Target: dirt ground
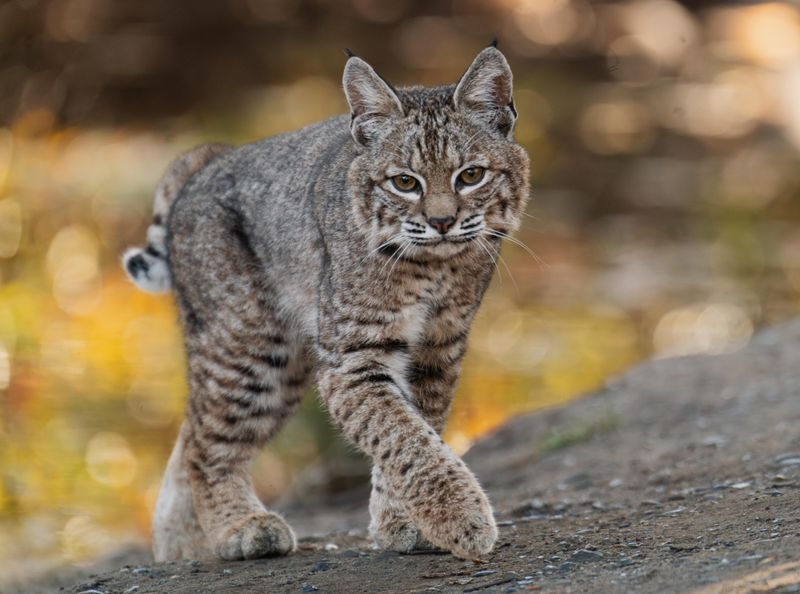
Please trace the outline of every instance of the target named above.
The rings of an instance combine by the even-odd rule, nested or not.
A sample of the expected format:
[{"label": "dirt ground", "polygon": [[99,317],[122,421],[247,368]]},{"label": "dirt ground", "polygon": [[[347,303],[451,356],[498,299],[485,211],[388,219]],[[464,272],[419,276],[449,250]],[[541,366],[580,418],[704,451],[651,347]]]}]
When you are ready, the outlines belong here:
[{"label": "dirt ground", "polygon": [[152,566],[146,552],[130,551],[117,555],[108,571],[89,577],[59,575],[45,584],[27,586],[20,591],[32,592],[58,590],[84,594],[283,592],[381,593],[386,592],[589,592],[684,593],[800,592],[800,322],[762,332],[748,347],[734,354],[654,361],[638,366],[600,391],[564,407],[516,418],[471,449],[466,458],[490,493],[501,529],[497,548],[480,563],[462,561],[445,554],[400,555],[371,549],[364,533],[366,493],[353,504],[324,509],[287,509],[286,514],[301,535],[333,530],[325,535],[302,538],[299,552],[287,558],[225,563],[191,561]]}]

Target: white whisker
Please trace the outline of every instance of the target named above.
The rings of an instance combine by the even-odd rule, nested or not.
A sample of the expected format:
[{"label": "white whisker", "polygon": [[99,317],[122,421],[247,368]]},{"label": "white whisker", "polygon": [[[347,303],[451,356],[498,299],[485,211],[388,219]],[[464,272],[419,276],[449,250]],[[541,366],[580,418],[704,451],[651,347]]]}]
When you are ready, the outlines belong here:
[{"label": "white whisker", "polygon": [[401,259],[406,252],[413,244],[412,242],[406,239],[406,242],[397,254],[394,262],[390,268],[386,276],[387,280],[391,277],[394,268]]},{"label": "white whisker", "polygon": [[485,229],[484,233],[507,240],[523,249],[536,260],[539,265],[543,267],[549,267],[549,265],[529,247],[521,241],[507,234],[491,229]]},{"label": "white whisker", "polygon": [[[500,247],[498,246],[496,253],[497,257],[503,265],[507,272],[513,284],[518,297],[520,293],[518,285],[512,273],[510,268],[506,262],[502,257],[500,253]],[[492,248],[491,244],[489,244],[489,248]],[[481,239],[480,237],[477,239]]]},{"label": "white whisker", "polygon": [[397,240],[402,238],[401,233],[393,236],[388,240],[372,250],[360,261],[360,264],[363,264],[368,258],[376,253],[381,249],[389,245]]},{"label": "white whisker", "polygon": [[497,264],[497,259],[493,256],[480,237],[479,235],[476,239],[476,244],[488,255],[494,266],[494,267],[498,274],[498,280],[502,285],[502,275],[500,270]]}]

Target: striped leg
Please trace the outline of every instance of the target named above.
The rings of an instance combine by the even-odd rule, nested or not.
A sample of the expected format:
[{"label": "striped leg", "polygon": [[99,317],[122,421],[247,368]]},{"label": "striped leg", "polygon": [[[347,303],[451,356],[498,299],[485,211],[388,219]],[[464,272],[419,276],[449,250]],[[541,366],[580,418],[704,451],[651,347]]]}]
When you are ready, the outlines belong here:
[{"label": "striped leg", "polygon": [[[224,559],[252,558],[287,553],[295,548],[295,536],[282,517],[265,509],[256,496],[246,467],[257,449],[272,437],[299,405],[313,367],[303,343],[275,310],[276,295],[262,277],[253,253],[236,230],[237,221],[226,212],[215,218],[213,209],[208,209],[209,216],[182,219],[180,199],[172,216],[171,266],[185,333],[188,358],[190,397],[186,420],[170,464],[158,504],[159,513],[154,524],[154,544],[159,560],[189,556],[202,549]],[[204,544],[193,543],[201,531],[204,536]],[[190,501],[192,512],[185,509]]]},{"label": "striped leg", "polygon": [[[466,347],[466,329],[450,327],[435,317],[433,323],[428,325],[428,331],[420,345],[412,350],[412,362],[410,368],[409,381],[415,396],[415,404],[424,419],[441,435],[445,427]],[[431,544],[423,538],[398,499],[393,494],[379,469],[375,465],[372,475],[372,490],[370,500],[370,533],[375,541],[383,548],[403,552],[431,548]],[[444,316],[445,312],[440,312],[440,316]]]},{"label": "striped leg", "polygon": [[[355,333],[347,335],[340,333],[345,324],[334,325],[330,320],[341,320],[345,314],[337,312],[335,304],[323,310],[322,335],[320,342],[321,369],[319,375],[319,389],[333,419],[350,439],[372,458],[376,467],[377,487],[391,494],[390,506],[402,508],[411,520],[413,528],[408,530],[388,517],[386,521],[387,531],[396,527],[395,541],[399,543],[417,539],[414,529],[434,545],[449,550],[459,557],[475,559],[489,551],[496,540],[497,531],[488,499],[463,461],[444,444],[434,428],[410,401],[414,398],[407,392],[408,378],[399,375],[410,353],[401,337],[393,334],[392,324],[370,329],[370,341]],[[366,309],[355,314],[362,321],[375,314]],[[378,507],[372,506],[373,513],[381,516],[380,501]]]},{"label": "striped leg", "polygon": [[[231,334],[223,341],[219,331],[216,336],[194,337],[202,346],[190,346],[189,357],[191,395],[187,417],[169,467],[160,498],[155,527],[156,554],[159,560],[202,556],[206,550],[223,559],[253,558],[290,552],[294,547],[294,536],[288,525],[276,514],[265,509],[255,494],[246,468],[255,451],[272,437],[297,407],[303,396],[311,369],[302,347],[276,335]],[[197,543],[199,526],[206,538],[202,544]],[[257,347],[265,341],[271,343],[269,347]]]},{"label": "striped leg", "polygon": [[[190,356],[192,394],[188,419],[190,430],[186,453],[192,487],[195,512],[215,554],[224,559],[253,558],[276,554],[286,554],[295,548],[294,536],[288,525],[275,513],[266,511],[254,492],[247,469],[254,452],[271,438],[296,409],[304,393],[305,381],[310,370],[304,356],[302,345],[290,343],[286,338],[263,349],[253,348],[261,340],[274,340],[263,335],[232,335],[227,348],[218,343],[194,351]],[[240,345],[239,352],[233,351],[234,345]]]}]

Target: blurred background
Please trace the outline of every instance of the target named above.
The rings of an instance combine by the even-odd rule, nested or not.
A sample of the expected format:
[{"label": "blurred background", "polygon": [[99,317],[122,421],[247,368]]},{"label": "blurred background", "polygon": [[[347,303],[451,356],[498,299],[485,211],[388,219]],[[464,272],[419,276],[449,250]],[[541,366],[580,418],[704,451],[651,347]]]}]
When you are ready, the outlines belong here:
[{"label": "blurred background", "polygon": [[[182,414],[186,392],[181,338],[171,297],[144,295],[124,278],[118,263],[125,246],[141,243],[150,216],[153,188],[168,162],[182,150],[205,141],[248,142],[346,111],[339,80],[349,46],[397,85],[455,83],[476,53],[496,35],[514,70],[519,123],[517,137],[533,157],[533,198],[519,238],[529,249],[508,244],[474,331],[447,438],[457,452],[513,414],[561,403],[595,387],[642,358],[726,352],[740,347],[759,327],[793,317],[800,309],[800,12],[796,2],[721,2],[545,0],[234,0],[228,1],[7,0],[0,5],[0,573],[12,577],[63,563],[82,564],[126,542],[146,542],[159,481]],[[366,464],[332,432],[314,397],[308,397],[301,415],[253,463],[258,491],[268,502],[326,496],[366,481]]]}]

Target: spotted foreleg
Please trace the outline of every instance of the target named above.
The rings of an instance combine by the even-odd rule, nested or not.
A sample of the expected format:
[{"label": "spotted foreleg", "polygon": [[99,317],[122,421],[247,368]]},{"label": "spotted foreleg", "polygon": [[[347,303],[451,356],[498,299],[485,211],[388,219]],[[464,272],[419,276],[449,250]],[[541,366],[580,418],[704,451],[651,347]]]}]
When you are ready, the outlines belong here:
[{"label": "spotted foreleg", "polygon": [[391,504],[402,508],[414,524],[409,531],[399,524],[395,542],[420,542],[413,529],[418,530],[421,538],[464,558],[477,558],[490,551],[498,535],[489,502],[473,475],[457,455],[444,443],[434,427],[425,420],[413,403],[413,395],[404,392],[405,381],[394,378],[396,366],[386,360],[407,354],[401,342],[388,340],[380,343],[347,346],[339,361],[323,365],[320,375],[320,391],[335,421],[349,438],[372,458],[376,468],[376,487],[388,489],[394,495]]},{"label": "spotted foreleg", "polygon": [[[466,348],[468,325],[472,317],[470,308],[459,308],[456,304],[434,310],[431,320],[426,324],[424,334],[418,345],[411,349],[411,362],[408,368],[408,382],[413,392],[414,403],[424,419],[441,435],[447,421]],[[370,498],[370,533],[375,541],[383,548],[404,552],[416,549],[428,549],[431,545],[420,533],[388,486],[377,466],[372,473],[372,490]]]}]

